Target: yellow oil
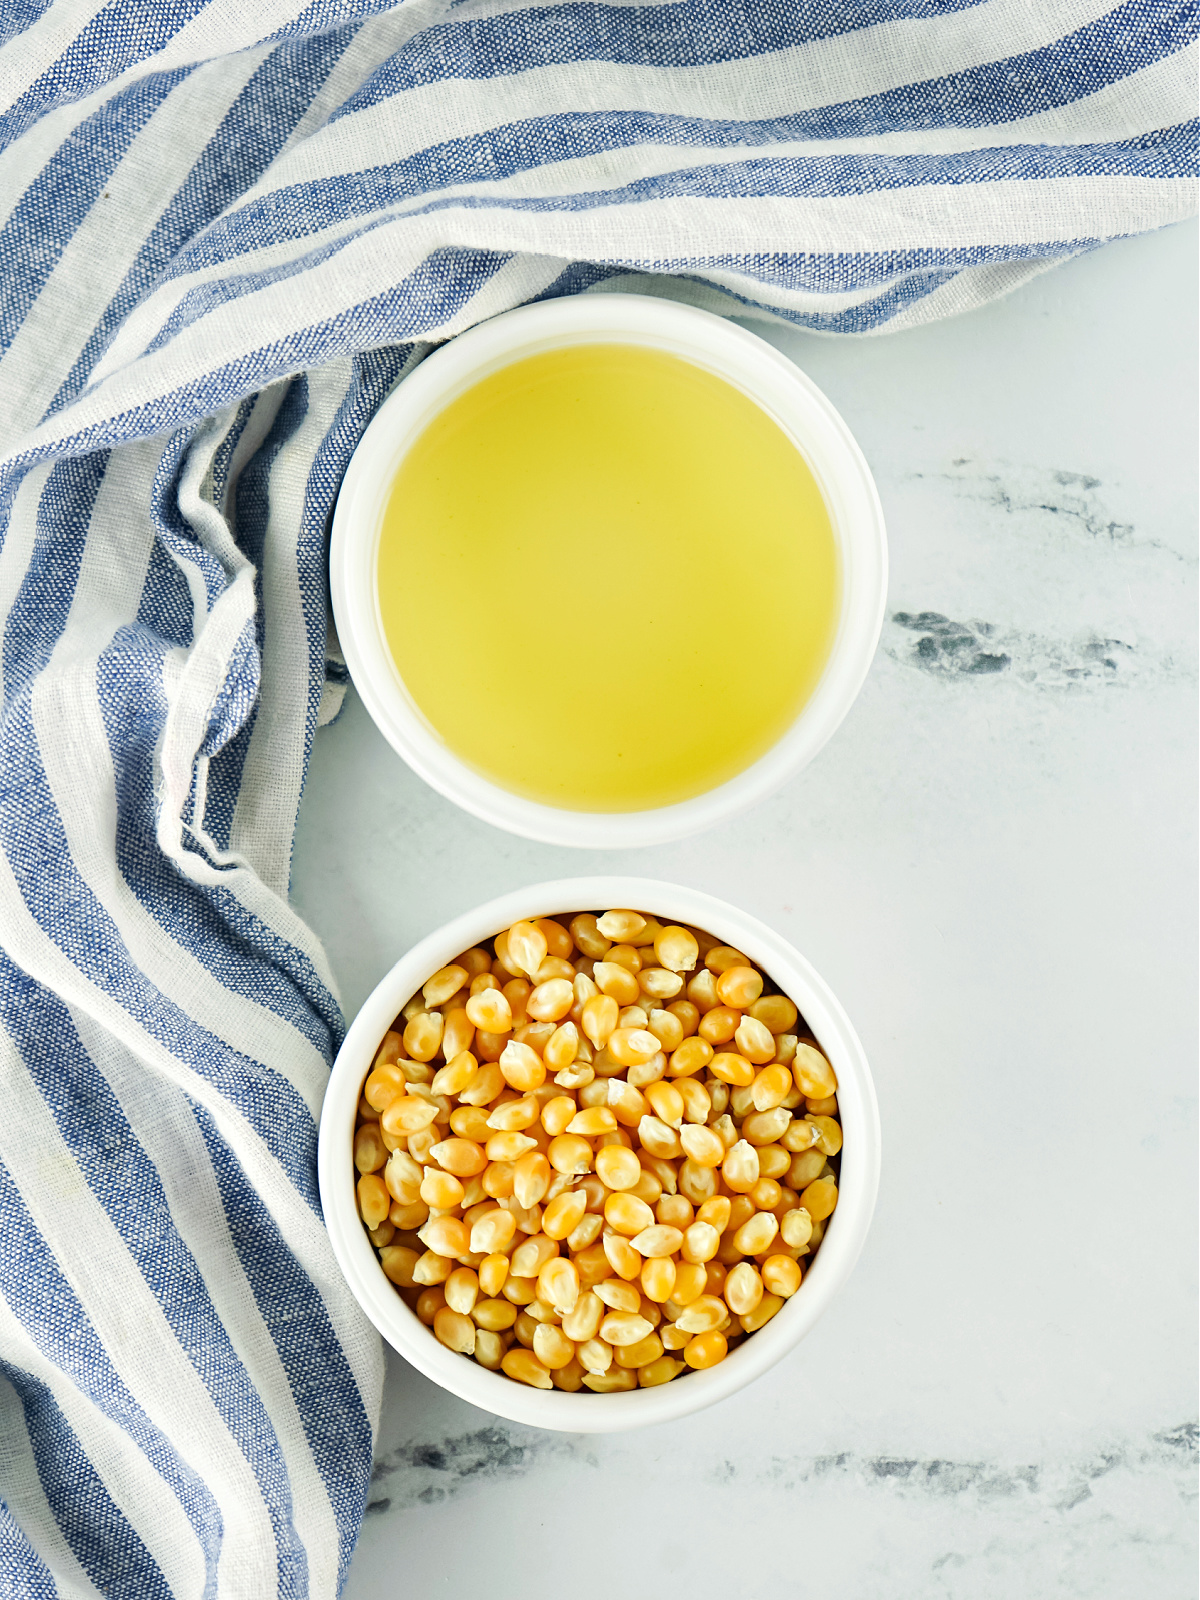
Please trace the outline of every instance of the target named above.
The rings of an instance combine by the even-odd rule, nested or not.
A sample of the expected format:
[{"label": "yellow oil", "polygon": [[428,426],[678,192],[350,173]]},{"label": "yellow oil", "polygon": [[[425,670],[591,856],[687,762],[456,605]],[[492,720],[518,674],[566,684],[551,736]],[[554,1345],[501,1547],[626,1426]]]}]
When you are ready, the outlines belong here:
[{"label": "yellow oil", "polygon": [[808,464],[777,423],[733,386],[682,359],[639,347],[597,342],[517,361],[476,384],[442,411],[417,439],[398,469],[381,528],[378,574],[381,619],[402,679],[429,724],[456,756],[509,791],[561,808],[609,812],[634,811],[686,800],[729,780],[764,754],[789,726],[819,681],[833,639],[839,604],[839,565],[829,515]]}]

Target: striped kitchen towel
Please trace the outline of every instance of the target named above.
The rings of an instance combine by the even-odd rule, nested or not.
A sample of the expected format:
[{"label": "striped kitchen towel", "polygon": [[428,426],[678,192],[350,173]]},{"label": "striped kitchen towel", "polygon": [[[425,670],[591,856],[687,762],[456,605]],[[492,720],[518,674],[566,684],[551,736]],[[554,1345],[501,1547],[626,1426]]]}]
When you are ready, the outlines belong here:
[{"label": "striped kitchen towel", "polygon": [[972,308],[1069,256],[1190,213],[1196,163],[1194,14],[1168,0],[682,0],[638,5],[629,0],[8,0],[0,6],[0,601],[0,1594],[222,1597],[332,1596],[344,1580],[363,1508],[382,1376],[379,1344],[344,1292],[322,1226],[314,1175],[315,1117],[343,1024],[324,952],[287,903],[292,836],[313,733],[341,690],[327,683],[323,540],[341,472],[374,407],[431,344],[518,303],[567,293],[639,289],[830,333],[878,333]]}]

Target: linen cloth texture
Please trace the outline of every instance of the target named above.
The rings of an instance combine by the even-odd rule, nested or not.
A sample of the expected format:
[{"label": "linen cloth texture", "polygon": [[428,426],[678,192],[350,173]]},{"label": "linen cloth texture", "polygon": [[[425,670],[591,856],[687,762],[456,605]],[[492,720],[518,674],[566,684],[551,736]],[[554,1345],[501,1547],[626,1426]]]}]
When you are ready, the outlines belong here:
[{"label": "linen cloth texture", "polygon": [[1170,223],[1193,209],[1195,38],[1190,5],[1086,0],[732,0],[728,5],[411,0],[9,0],[0,10],[0,1079],[0,1593],[226,1600],[333,1595],[343,1583],[365,1503],[382,1374],[380,1344],[343,1289],[321,1221],[315,1178],[315,1118],[343,1025],[326,956],[287,903],[292,840],[313,731],[339,691],[326,685],[324,534],[345,462],[382,397],[433,344],[516,304],[567,293],[636,290],[833,334],[873,334],[964,311],[1105,240]]}]

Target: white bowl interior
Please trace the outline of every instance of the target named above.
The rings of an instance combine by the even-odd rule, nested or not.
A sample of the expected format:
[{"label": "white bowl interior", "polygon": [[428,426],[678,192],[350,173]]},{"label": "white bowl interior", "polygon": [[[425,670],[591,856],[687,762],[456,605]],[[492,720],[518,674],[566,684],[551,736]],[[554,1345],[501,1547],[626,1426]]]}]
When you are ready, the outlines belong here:
[{"label": "white bowl interior", "polygon": [[[611,294],[573,297],[520,308],[477,326],[436,351],[398,386],[370,423],[351,460],[335,510],[330,562],[331,592],[338,633],[355,685],[374,720],[397,751],[430,785],[476,816],[515,833],[549,842],[586,847],[624,847],[659,843],[701,830],[761,799],[817,753],[849,710],[869,667],[878,639],[886,596],[887,557],[882,511],[868,467],[847,427],[824,395],[786,358],[760,338],[713,314],[647,297]],[[480,379],[514,361],[567,345],[598,341],[648,346],[678,356],[726,380],[767,411],[801,451],[817,479],[833,524],[840,559],[841,607],[833,647],[819,684],[789,730],[763,757],[728,782],[679,804],[635,812],[581,812],[543,805],[500,787],[455,756],[409,696],[387,644],[378,602],[376,573],[382,520],[392,482],[407,449],[438,412]]]},{"label": "white bowl interior", "polygon": [[[397,963],[363,1005],[339,1053],[326,1094],[320,1128],[319,1174],[322,1203],[335,1254],[352,1292],[384,1339],[435,1383],[489,1412],[530,1426],[582,1433],[618,1431],[669,1420],[704,1408],[745,1386],[773,1366],[809,1331],[849,1275],[862,1248],[874,1209],[880,1170],[880,1130],[874,1089],[864,1051],[838,1001],[809,964],[771,929],[728,904],[681,886],[638,878],[594,877],[532,885],[477,908],[425,938]],[[837,1071],[840,1116],[844,1132],[838,1205],[799,1291],[774,1318],[713,1369],[684,1375],[658,1388],[603,1395],[536,1390],[489,1371],[443,1347],[402,1300],[385,1277],[355,1208],[352,1137],[361,1085],[380,1042],[398,1010],[433,972],[465,948],[490,937],[519,918],[629,905],[667,920],[692,923],[744,950],[796,1003]]]}]

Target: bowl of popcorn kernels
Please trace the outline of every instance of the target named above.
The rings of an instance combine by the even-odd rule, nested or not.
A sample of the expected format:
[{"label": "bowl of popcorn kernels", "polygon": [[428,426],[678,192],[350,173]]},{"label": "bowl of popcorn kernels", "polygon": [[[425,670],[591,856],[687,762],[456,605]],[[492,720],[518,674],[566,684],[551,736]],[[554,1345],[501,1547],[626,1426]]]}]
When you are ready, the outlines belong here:
[{"label": "bowl of popcorn kernels", "polygon": [[668,1420],[714,1403],[763,1374],[806,1335],[853,1268],[869,1227],[879,1179],[880,1135],[874,1090],[863,1050],[836,998],[804,959],[772,930],[729,905],[680,885],[603,876],[536,885],[477,908],[429,936],[398,962],[365,1003],[338,1054],[323,1107],[319,1153],[320,1193],[335,1252],[352,1293],[388,1342],[434,1382],[493,1413],[543,1428],[602,1433]]}]

